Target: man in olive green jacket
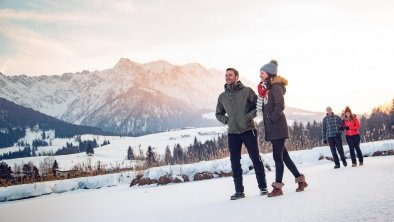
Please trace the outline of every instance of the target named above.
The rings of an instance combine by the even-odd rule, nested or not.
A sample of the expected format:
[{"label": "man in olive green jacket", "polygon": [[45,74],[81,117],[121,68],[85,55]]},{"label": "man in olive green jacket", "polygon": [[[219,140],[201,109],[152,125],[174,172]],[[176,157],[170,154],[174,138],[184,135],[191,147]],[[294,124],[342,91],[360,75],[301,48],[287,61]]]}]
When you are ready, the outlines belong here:
[{"label": "man in olive green jacket", "polygon": [[245,197],[244,192],[241,163],[240,165],[242,143],[244,144],[248,151],[250,157],[254,166],[256,177],[261,195],[267,195],[267,188],[263,163],[259,154],[259,150],[257,140],[257,131],[255,126],[254,119],[256,116],[256,110],[257,96],[253,90],[249,87],[244,86],[239,80],[239,74],[237,70],[233,68],[227,68],[225,77],[226,81],[225,87],[225,91],[219,95],[216,111],[216,118],[221,122],[228,125],[228,140],[231,164],[236,193],[230,197],[233,200],[239,199]]}]

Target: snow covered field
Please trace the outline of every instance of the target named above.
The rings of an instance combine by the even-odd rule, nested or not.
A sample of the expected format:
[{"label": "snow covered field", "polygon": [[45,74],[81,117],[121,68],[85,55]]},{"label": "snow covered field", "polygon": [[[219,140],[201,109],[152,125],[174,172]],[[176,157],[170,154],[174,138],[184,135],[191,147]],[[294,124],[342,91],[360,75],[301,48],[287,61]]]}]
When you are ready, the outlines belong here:
[{"label": "snow covered field", "polygon": [[[184,148],[192,144],[195,137],[202,142],[216,138],[227,130],[227,126],[216,127],[196,128],[170,131],[137,137],[102,136],[96,135],[82,135],[81,140],[91,140],[96,139],[98,144],[102,144],[105,140],[109,140],[111,144],[94,149],[95,153],[91,159],[92,164],[96,165],[97,161],[100,161],[102,165],[111,166],[129,167],[131,165],[130,161],[126,161],[127,150],[129,146],[133,147],[135,155],[139,152],[138,148],[141,144],[141,150],[145,153],[149,145],[153,147],[156,152],[160,155],[164,155],[166,146],[168,145],[172,151],[173,147],[178,143]],[[59,167],[63,169],[68,169],[77,164],[87,163],[89,157],[84,153],[78,153],[76,154],[57,156],[53,156],[59,164]],[[79,144],[73,138],[69,139],[54,138],[50,140],[53,146],[39,147],[38,151],[55,151],[65,146],[68,141],[68,143]],[[39,156],[35,157],[3,160],[12,167],[15,163],[19,164],[26,163],[31,160],[37,167],[41,161],[42,162],[45,156]],[[31,144],[32,139],[39,139],[42,132],[40,131],[37,133],[27,133],[27,136],[22,140]],[[18,147],[12,147],[8,148],[0,149],[0,154],[16,151],[24,148]]]},{"label": "snow covered field", "polygon": [[[179,178],[180,175],[185,175],[192,181],[196,173],[208,172],[214,174],[214,176],[218,174],[231,172],[231,166],[229,158],[225,158],[211,161],[202,161],[197,163],[180,165],[166,166],[157,167],[149,169],[144,172],[138,172],[132,171],[121,173],[90,177],[84,177],[72,179],[45,182],[12,186],[8,187],[0,187],[0,202],[35,197],[48,194],[57,193],[61,193],[81,189],[93,189],[105,187],[114,186],[125,184],[130,184],[131,180],[135,178],[137,174],[142,173],[145,178],[158,180],[162,176],[167,175]],[[295,151],[289,153],[295,163],[300,166],[312,166],[332,162],[323,157],[332,157],[328,147],[317,147],[309,150]],[[390,150],[394,150],[394,140],[387,140],[361,144],[361,148],[365,156],[371,156],[374,152],[378,151],[382,152]],[[246,153],[241,159],[243,174],[249,174],[254,172],[250,167],[252,164],[250,159]],[[261,154],[264,163],[272,167],[276,166],[272,157],[272,153]],[[68,162],[73,155],[60,156],[59,162],[61,162],[63,157]],[[81,158],[88,158],[85,154],[74,154]],[[106,155],[96,155],[93,158],[106,158]],[[346,154],[349,158],[348,148],[345,147]],[[17,159],[9,161],[22,161],[25,159]],[[131,164],[130,160],[123,163]],[[33,157],[36,159],[44,157]],[[28,160],[33,158],[24,158]]]},{"label": "snow covered field", "polygon": [[[32,222],[59,221],[118,221],[173,221],[273,221],[394,221],[394,176],[394,156],[366,158],[364,166],[354,168],[348,167],[334,170],[332,163],[304,166],[300,166],[300,171],[304,173],[310,185],[305,192],[299,193],[295,192],[296,185],[289,171],[285,170],[284,183],[284,195],[280,197],[270,198],[259,196],[254,173],[244,175],[244,181],[246,198],[231,202],[229,198],[233,191],[233,183],[231,177],[187,183],[159,186],[155,185],[129,188],[127,184],[92,190],[80,190],[59,194],[53,194],[36,198],[17,201],[0,203],[0,221],[9,222],[28,221]],[[274,181],[274,171],[266,173],[269,184]]]}]

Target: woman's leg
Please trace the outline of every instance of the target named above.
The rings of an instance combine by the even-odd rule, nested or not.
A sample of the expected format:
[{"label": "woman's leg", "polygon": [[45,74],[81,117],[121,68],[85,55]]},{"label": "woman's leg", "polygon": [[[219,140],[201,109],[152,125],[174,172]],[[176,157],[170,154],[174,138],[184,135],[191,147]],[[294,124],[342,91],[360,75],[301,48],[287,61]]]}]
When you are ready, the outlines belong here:
[{"label": "woman's leg", "polygon": [[283,158],[284,146],[284,139],[281,139],[277,140],[272,140],[271,142],[273,146],[273,158],[275,162],[276,173],[276,177],[275,181],[278,183],[282,183],[283,176],[284,170]]},{"label": "woman's leg", "polygon": [[363,156],[362,152],[360,148],[360,135],[355,135],[354,137],[354,141],[355,147],[360,164],[361,163],[363,163]]},{"label": "woman's leg", "polygon": [[297,178],[301,175],[298,170],[296,166],[290,157],[288,152],[286,148],[284,146],[283,159],[283,160],[288,169],[289,169],[295,178]]},{"label": "woman's leg", "polygon": [[355,145],[354,141],[353,136],[346,136],[346,140],[349,147],[350,154],[351,158],[352,164],[356,164],[357,162],[356,163],[355,150]]}]

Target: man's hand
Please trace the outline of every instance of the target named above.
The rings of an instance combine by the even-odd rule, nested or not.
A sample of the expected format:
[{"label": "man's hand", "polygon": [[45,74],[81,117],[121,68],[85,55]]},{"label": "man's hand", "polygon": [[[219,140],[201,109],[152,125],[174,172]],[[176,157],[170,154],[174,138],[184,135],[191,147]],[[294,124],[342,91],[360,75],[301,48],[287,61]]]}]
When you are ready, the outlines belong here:
[{"label": "man's hand", "polygon": [[257,109],[253,109],[253,110],[248,113],[247,112],[247,117],[251,119],[255,118],[257,115]]}]

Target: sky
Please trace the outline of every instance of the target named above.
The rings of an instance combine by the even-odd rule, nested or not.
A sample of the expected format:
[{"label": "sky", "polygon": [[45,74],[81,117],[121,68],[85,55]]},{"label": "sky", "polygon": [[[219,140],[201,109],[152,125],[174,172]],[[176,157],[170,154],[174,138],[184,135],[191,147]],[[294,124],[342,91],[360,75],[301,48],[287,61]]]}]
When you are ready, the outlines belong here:
[{"label": "sky", "polygon": [[274,58],[279,62],[278,73],[289,80],[286,96],[286,105],[313,111],[325,111],[326,106],[332,106],[334,111],[338,113],[348,105],[356,113],[369,113],[373,107],[390,103],[394,97],[394,68],[392,64],[394,57],[394,1],[388,0],[305,0],[295,1],[253,0],[247,1],[215,0],[187,1],[175,0],[169,1],[147,0],[91,0],[87,1],[77,0],[58,1],[42,0],[0,0],[0,72],[6,75],[58,75],[68,72],[103,70],[113,67],[120,58],[128,58],[135,62],[144,63],[159,60],[165,60],[176,65],[183,65],[189,63],[199,63],[208,68],[224,70],[228,67],[236,67],[242,76],[257,84],[259,80],[259,68]]}]

